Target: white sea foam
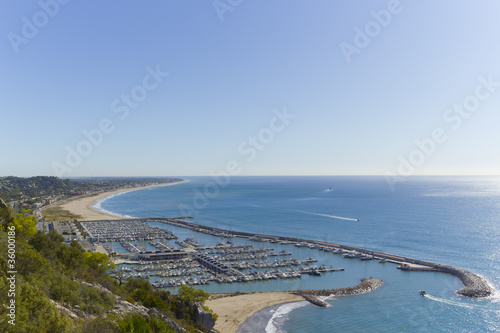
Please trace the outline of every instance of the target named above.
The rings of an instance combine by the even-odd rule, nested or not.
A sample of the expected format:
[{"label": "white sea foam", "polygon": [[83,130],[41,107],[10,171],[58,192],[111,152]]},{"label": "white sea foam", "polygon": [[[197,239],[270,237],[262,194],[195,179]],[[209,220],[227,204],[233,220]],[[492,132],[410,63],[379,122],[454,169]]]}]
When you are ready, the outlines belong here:
[{"label": "white sea foam", "polygon": [[480,274],[477,275],[481,276],[484,279],[493,291],[493,295],[487,298],[490,299],[494,302],[496,303],[500,302],[500,290],[498,287],[497,289],[495,285],[490,279],[490,278]]},{"label": "white sea foam", "polygon": [[[494,292],[495,293],[486,299],[491,300],[492,303],[500,303],[500,290],[494,288]],[[493,287],[491,284],[490,285]]]},{"label": "white sea foam", "polygon": [[110,215],[119,217],[128,218],[132,218],[132,216],[121,214],[107,210],[102,207],[102,203],[110,199],[123,194],[126,193],[131,192],[129,191],[125,192],[122,192],[110,195],[98,200],[91,205],[91,208],[99,212]]},{"label": "white sea foam", "polygon": [[[318,296],[317,298],[322,301],[325,302],[329,301],[330,300],[334,300],[336,299],[334,295],[331,295],[327,296]],[[327,308],[332,306],[331,304],[327,303]]]},{"label": "white sea foam", "polygon": [[170,186],[179,184],[187,182],[189,182],[189,180],[184,180],[182,181],[173,183],[161,184],[153,187],[132,189],[110,195],[98,200],[91,205],[91,208],[99,212],[110,215],[125,218],[133,218],[135,217],[110,211],[107,210],[102,207],[102,204],[106,201],[117,196],[121,195],[135,191],[144,190],[150,190],[157,187]]},{"label": "white sea foam", "polygon": [[276,310],[271,318],[267,324],[265,330],[266,333],[280,333],[285,332],[281,328],[288,318],[289,313],[296,309],[303,307],[309,304],[307,301],[301,301],[299,302],[288,303],[281,306]]}]

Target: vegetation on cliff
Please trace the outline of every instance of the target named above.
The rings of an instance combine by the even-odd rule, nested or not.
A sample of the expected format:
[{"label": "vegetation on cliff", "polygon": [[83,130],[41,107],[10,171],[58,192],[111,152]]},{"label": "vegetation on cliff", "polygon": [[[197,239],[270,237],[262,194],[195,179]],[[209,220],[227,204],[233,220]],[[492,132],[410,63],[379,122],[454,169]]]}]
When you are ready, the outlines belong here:
[{"label": "vegetation on cliff", "polygon": [[[108,257],[101,253],[85,252],[77,242],[72,242],[69,246],[64,244],[62,236],[53,231],[45,234],[36,231],[34,217],[15,213],[0,199],[0,332],[174,332],[173,326],[184,328],[188,332],[207,332],[207,328],[197,321],[198,307],[196,303],[203,304],[208,294],[187,287],[180,290],[179,295],[172,295],[168,292],[153,289],[148,281],[140,279],[128,279],[122,285],[107,273],[115,267]],[[15,312],[14,326],[7,314]],[[9,249],[15,244],[15,255],[10,257]],[[11,283],[12,276],[15,276],[14,296],[10,291],[14,288]],[[15,311],[8,308],[15,299]],[[123,310],[124,303],[132,310],[128,311]],[[146,309],[141,311],[132,311],[133,309]],[[9,271],[16,271],[12,275]]]}]

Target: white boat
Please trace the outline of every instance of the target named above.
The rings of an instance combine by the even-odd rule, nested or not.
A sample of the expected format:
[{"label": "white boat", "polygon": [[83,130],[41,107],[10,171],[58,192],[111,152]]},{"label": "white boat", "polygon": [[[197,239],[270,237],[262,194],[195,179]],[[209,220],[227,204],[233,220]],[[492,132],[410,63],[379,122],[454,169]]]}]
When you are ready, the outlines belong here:
[{"label": "white boat", "polygon": [[350,252],[345,254],[344,253],[344,258],[361,258],[362,256],[362,254],[358,252]]},{"label": "white boat", "polygon": [[309,244],[305,242],[301,242],[294,245],[297,247],[307,247]]}]

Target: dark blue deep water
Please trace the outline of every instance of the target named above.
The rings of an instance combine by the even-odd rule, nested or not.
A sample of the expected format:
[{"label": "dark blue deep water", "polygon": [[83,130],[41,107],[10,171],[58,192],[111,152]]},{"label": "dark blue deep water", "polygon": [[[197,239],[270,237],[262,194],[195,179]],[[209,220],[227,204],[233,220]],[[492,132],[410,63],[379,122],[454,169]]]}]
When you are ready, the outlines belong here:
[{"label": "dark blue deep water", "polygon": [[[226,229],[322,240],[432,261],[466,269],[486,277],[496,289],[500,289],[500,177],[411,177],[391,190],[383,177],[344,177],[328,176],[302,177],[235,177],[216,181],[209,177],[185,177],[189,182],[177,185],[130,192],[109,198],[97,204],[98,208],[118,214],[135,217],[172,217],[189,215],[194,217],[194,222]],[[252,331],[260,332],[500,332],[500,301],[498,295],[491,298],[477,300],[463,298],[454,292],[463,285],[455,277],[439,273],[401,272],[392,264],[380,264],[375,261],[352,261],[328,253],[317,251],[313,255],[329,265],[346,268],[345,272],[330,273],[319,279],[309,278],[280,284],[276,281],[235,284],[229,287],[207,286],[206,291],[212,291],[332,288],[356,285],[362,277],[372,276],[382,279],[387,284],[373,293],[330,300],[331,307],[323,309],[304,303],[289,304],[263,311],[253,321]],[[419,289],[426,289],[431,297],[419,297]]]}]

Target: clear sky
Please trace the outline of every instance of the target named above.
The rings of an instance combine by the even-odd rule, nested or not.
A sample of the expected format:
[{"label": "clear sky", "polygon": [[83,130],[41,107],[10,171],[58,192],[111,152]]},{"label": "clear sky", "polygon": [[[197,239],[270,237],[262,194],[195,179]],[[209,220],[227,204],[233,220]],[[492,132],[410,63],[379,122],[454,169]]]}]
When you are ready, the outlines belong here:
[{"label": "clear sky", "polygon": [[500,42],[499,1],[371,1],[291,0],[149,1],[3,0],[0,5],[0,138],[2,145],[0,176],[58,175],[63,176],[164,176],[207,175],[227,169],[228,162],[240,175],[258,175],[429,174],[500,174]]}]

